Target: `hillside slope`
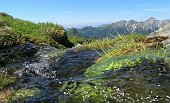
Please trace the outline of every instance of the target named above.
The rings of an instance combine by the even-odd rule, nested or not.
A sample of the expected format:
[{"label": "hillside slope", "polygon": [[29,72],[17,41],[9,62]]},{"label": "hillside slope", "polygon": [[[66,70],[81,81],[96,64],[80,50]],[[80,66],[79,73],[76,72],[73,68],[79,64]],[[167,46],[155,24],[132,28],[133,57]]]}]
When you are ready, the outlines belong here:
[{"label": "hillside slope", "polygon": [[66,32],[62,26],[56,24],[50,23],[35,23],[28,21],[18,19],[11,16],[5,13],[0,13],[0,47],[8,46],[18,44],[26,43],[28,42],[32,42],[36,44],[48,44],[59,48],[62,47],[71,47],[74,45],[68,40]]}]

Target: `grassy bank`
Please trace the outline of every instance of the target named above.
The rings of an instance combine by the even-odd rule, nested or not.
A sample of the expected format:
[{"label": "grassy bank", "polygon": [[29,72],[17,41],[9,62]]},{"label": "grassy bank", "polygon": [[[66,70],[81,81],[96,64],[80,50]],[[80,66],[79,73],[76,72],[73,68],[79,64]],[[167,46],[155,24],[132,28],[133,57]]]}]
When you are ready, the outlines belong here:
[{"label": "grassy bank", "polygon": [[0,47],[8,46],[23,43],[32,42],[36,44],[46,44],[51,45],[57,47],[62,47],[71,45],[67,38],[67,35],[63,27],[59,25],[51,23],[35,23],[28,21],[23,20],[15,18],[9,15],[4,13],[0,13]]}]

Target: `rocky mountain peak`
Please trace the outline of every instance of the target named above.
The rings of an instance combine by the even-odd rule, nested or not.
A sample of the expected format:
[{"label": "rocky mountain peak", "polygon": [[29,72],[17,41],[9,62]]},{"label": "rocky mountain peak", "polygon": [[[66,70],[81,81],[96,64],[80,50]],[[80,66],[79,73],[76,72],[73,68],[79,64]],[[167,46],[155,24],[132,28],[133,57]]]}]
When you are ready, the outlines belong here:
[{"label": "rocky mountain peak", "polygon": [[144,21],[140,21],[140,22],[133,20],[128,21],[124,20],[119,21],[106,25],[99,27],[90,27],[92,26],[85,27],[81,29],[76,29],[83,35],[92,38],[94,37],[99,38],[103,38],[108,36],[109,35],[117,35],[122,34],[120,35],[137,34],[148,34],[148,35],[153,32],[164,26],[169,23],[170,23],[170,20],[158,20],[152,17],[150,17],[150,18]]},{"label": "rocky mountain peak", "polygon": [[147,20],[150,21],[157,20],[153,17],[151,17]]},{"label": "rocky mountain peak", "polygon": [[151,17],[147,20],[145,21],[148,23],[152,23],[158,21],[158,20],[152,17]]}]

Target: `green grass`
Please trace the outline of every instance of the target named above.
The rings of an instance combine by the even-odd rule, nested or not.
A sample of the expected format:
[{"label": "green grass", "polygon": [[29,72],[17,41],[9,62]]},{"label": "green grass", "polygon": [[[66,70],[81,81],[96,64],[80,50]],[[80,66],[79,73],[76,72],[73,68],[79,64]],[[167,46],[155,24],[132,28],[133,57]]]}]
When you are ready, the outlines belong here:
[{"label": "green grass", "polygon": [[68,35],[68,37],[69,41],[70,41],[75,44],[81,43],[80,44],[87,42],[85,41],[89,41],[88,40],[87,38],[78,36]]},{"label": "green grass", "polygon": [[[85,75],[85,76],[90,77],[94,77],[99,76],[107,71],[111,70],[118,69],[126,67],[131,67],[138,66],[144,62],[147,61],[152,63],[156,61],[159,58],[164,58],[166,54],[166,49],[162,48],[158,45],[157,41],[153,40],[151,40],[142,35],[141,35],[137,34],[139,35],[135,35],[121,36],[115,37],[114,41],[114,45],[111,49],[107,49],[103,50],[105,54],[97,61],[98,62],[86,70]],[[101,43],[103,42],[98,42]],[[102,44],[97,44],[100,45]]]},{"label": "green grass", "polygon": [[87,43],[86,42],[82,45],[84,45],[84,49],[97,50],[104,48],[112,48],[115,43],[115,41],[113,39],[109,38],[106,38],[102,39],[96,39],[91,41],[93,42]]},{"label": "green grass", "polygon": [[35,23],[28,21],[18,19],[11,16],[6,15],[4,16],[0,15],[0,45],[1,47],[6,46],[8,46],[16,44],[24,43],[29,42],[33,42],[37,44],[48,44],[54,46],[61,46],[61,44],[57,42],[60,42],[56,40],[61,39],[65,36],[66,36],[66,33],[63,27],[59,25],[51,23]]}]

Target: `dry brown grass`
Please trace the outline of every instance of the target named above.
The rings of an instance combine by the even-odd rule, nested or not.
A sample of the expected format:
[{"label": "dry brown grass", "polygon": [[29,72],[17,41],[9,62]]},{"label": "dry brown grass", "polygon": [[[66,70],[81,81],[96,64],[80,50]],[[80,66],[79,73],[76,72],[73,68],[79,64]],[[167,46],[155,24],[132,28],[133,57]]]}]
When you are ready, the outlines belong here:
[{"label": "dry brown grass", "polygon": [[12,93],[12,90],[4,90],[0,91],[0,103],[2,103],[6,102],[6,98]]}]

